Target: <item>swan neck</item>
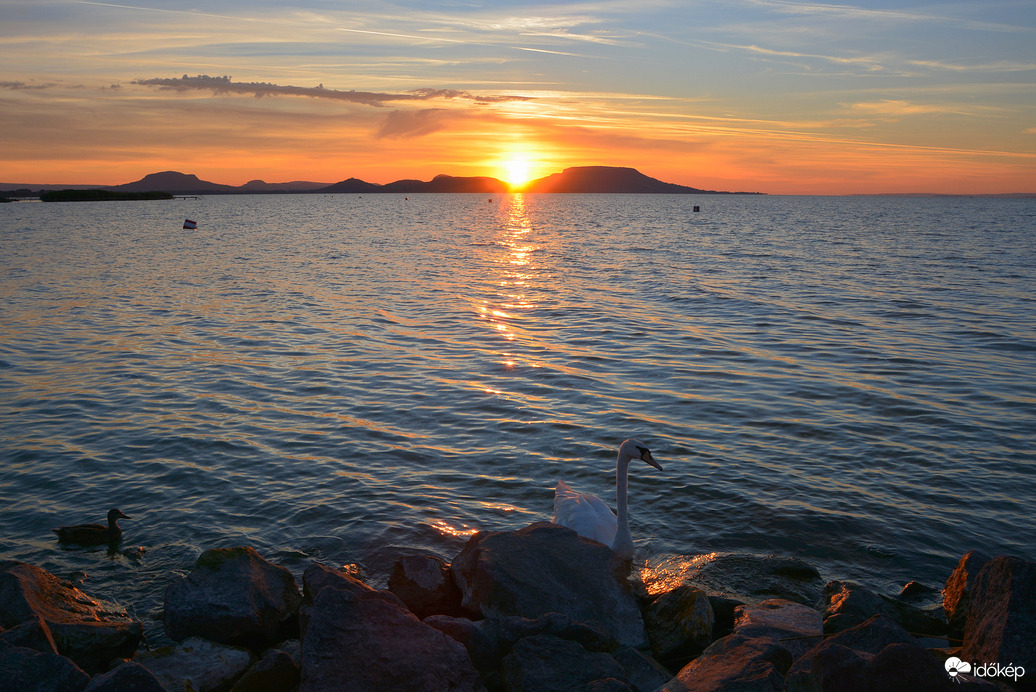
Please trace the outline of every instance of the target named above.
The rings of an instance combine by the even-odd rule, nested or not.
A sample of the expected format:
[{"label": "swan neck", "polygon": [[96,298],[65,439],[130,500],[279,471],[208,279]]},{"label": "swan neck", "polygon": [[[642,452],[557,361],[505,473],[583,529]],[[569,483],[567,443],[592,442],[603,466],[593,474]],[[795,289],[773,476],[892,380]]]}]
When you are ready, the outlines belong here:
[{"label": "swan neck", "polygon": [[621,458],[617,461],[616,470],[616,495],[617,513],[620,523],[626,519],[628,515],[628,479],[629,461]]},{"label": "swan neck", "polygon": [[619,455],[616,466],[616,513],[617,525],[613,548],[620,552],[625,552],[632,547],[628,516],[628,475],[630,459]]}]

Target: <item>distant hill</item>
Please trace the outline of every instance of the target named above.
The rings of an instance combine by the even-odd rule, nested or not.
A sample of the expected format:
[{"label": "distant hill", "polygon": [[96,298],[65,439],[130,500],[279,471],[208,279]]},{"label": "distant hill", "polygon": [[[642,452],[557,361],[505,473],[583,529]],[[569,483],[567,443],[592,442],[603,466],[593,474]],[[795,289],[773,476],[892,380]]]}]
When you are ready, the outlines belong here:
[{"label": "distant hill", "polygon": [[483,193],[506,192],[510,190],[510,186],[502,181],[489,177],[458,177],[446,175],[438,175],[430,181],[405,179],[382,185],[375,184],[352,178],[318,190],[316,192],[331,193]]},{"label": "distant hill", "polygon": [[328,183],[323,183],[307,181],[294,181],[282,183],[268,183],[262,180],[252,180],[237,188],[237,191],[248,193],[267,193],[290,192],[310,192],[325,187]]},{"label": "distant hill", "polygon": [[106,189],[119,191],[136,192],[159,190],[170,192],[176,194],[219,194],[236,192],[240,190],[232,186],[219,184],[201,180],[195,175],[182,173],[174,171],[167,171],[145,175],[141,180],[121,185],[107,187]]},{"label": "distant hill", "polygon": [[[492,177],[461,177],[437,174],[431,181],[404,179],[385,184],[371,183],[352,177],[333,184],[304,181],[280,183],[268,183],[262,180],[253,180],[241,186],[224,185],[199,179],[196,175],[172,171],[148,174],[139,181],[102,188],[120,192],[139,192],[162,191],[178,195],[282,193],[407,193],[504,193],[512,190],[509,184]],[[632,168],[600,166],[569,167],[562,172],[531,181],[519,189],[524,192],[547,193],[619,193],[698,194],[715,192],[665,182],[649,177]],[[53,186],[24,185],[12,186],[8,188],[53,189]],[[94,188],[98,186],[63,185],[59,189]]]},{"label": "distant hill", "polygon": [[663,182],[645,175],[632,168],[597,166],[567,167],[563,172],[534,180],[523,186],[522,191],[527,192],[556,193],[624,193],[701,194],[710,191]]},{"label": "distant hill", "polygon": [[371,183],[352,177],[329,186],[318,189],[317,192],[330,193],[367,193],[382,192],[384,186],[377,184]]}]

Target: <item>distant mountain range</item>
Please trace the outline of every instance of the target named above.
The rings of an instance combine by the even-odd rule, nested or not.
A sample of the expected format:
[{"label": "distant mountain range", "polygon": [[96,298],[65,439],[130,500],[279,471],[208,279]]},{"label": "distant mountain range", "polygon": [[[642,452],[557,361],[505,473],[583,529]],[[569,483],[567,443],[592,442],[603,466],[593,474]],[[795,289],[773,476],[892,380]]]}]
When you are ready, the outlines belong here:
[{"label": "distant mountain range", "polygon": [[[513,190],[506,182],[490,177],[461,177],[438,175],[430,181],[405,179],[386,184],[376,184],[353,178],[332,184],[304,181],[281,183],[267,183],[261,180],[253,180],[241,186],[224,185],[199,179],[196,175],[168,171],[146,175],[142,180],[115,186],[53,185],[16,185],[0,183],[0,190],[42,190],[94,188],[125,192],[163,191],[181,195],[280,193],[450,193],[456,192],[477,193],[503,193]],[[521,192],[586,193],[727,194],[668,183],[647,176],[632,168],[599,166],[569,167],[562,172],[531,181],[520,188]]]}]

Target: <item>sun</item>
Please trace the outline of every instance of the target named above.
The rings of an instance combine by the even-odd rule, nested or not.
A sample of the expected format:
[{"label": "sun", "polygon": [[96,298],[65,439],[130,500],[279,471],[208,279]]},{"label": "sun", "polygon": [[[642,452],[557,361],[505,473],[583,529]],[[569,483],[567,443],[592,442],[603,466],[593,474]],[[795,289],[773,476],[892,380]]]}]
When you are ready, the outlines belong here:
[{"label": "sun", "polygon": [[530,180],[532,173],[532,165],[527,157],[520,155],[513,155],[502,163],[502,167],[505,177],[505,181],[513,187],[520,187]]}]

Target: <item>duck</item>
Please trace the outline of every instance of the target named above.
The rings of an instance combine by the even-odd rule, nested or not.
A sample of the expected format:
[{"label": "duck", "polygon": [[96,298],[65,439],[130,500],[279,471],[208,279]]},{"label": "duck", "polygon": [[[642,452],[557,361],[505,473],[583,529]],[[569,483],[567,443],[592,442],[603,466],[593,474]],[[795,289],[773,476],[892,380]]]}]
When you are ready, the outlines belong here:
[{"label": "duck", "polygon": [[74,543],[82,545],[97,545],[118,543],[121,539],[122,531],[117,522],[118,519],[131,519],[119,509],[113,508],[107,514],[108,526],[93,523],[63,526],[51,530],[57,534],[59,542],[68,543]]},{"label": "duck", "polygon": [[628,474],[631,461],[640,460],[661,471],[662,467],[653,457],[647,446],[638,439],[631,438],[624,441],[620,446],[616,463],[616,514],[597,495],[578,493],[562,480],[558,481],[555,492],[553,523],[565,526],[576,531],[580,535],[607,545],[625,561],[633,560],[633,546],[628,517]]}]

